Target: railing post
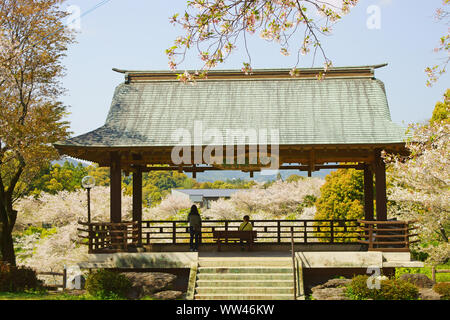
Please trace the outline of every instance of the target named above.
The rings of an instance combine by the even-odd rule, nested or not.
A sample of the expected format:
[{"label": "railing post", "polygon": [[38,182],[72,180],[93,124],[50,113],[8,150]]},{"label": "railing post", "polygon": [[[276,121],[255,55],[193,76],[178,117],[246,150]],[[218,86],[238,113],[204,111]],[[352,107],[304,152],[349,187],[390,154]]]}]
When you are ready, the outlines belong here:
[{"label": "railing post", "polygon": [[[228,221],[225,221],[225,229],[227,235],[228,227]],[[228,236],[226,236],[225,239],[225,243],[228,243]]]},{"label": "railing post", "polygon": [[280,243],[281,241],[281,225],[280,221],[277,221],[277,239],[278,241],[276,242]]},{"label": "railing post", "polygon": [[373,248],[373,225],[371,224],[366,225],[368,226],[369,230],[368,235],[369,251],[371,251]]},{"label": "railing post", "polygon": [[89,222],[88,227],[88,253],[92,253],[93,251],[93,237],[92,226]]},{"label": "railing post", "polygon": [[128,225],[125,224],[122,228],[123,232],[123,243],[124,241],[123,245],[124,251],[127,251],[128,247]]},{"label": "railing post", "polygon": [[141,221],[139,222],[138,223],[138,227],[137,225],[138,232],[137,230],[138,234],[138,246],[142,246],[142,221]]},{"label": "railing post", "polygon": [[67,270],[66,265],[64,265],[63,274],[63,286],[62,284],[63,290],[66,289],[67,275]]},{"label": "railing post", "polygon": [[176,244],[176,223],[174,220],[172,223],[172,243],[175,244]]},{"label": "railing post", "polygon": [[305,220],[303,221],[304,229],[304,242],[305,244],[308,243],[308,238],[307,225],[307,221]]},{"label": "railing post", "polygon": [[330,243],[334,243],[334,222],[332,219],[330,222]]},{"label": "railing post", "polygon": [[297,300],[297,289],[296,270],[295,259],[294,240],[294,229],[292,225],[291,227],[291,251],[292,255],[293,271],[293,275],[294,293],[294,300]]},{"label": "railing post", "polygon": [[409,244],[409,230],[408,232],[409,226],[409,222],[405,222],[404,226],[405,228],[405,249],[406,247],[409,251],[410,242]]}]

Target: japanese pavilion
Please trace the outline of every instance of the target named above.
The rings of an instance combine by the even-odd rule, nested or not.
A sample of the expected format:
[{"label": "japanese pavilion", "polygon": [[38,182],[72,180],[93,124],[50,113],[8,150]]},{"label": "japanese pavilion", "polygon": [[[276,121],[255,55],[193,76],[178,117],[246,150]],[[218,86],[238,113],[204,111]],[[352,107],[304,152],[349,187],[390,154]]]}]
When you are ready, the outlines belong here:
[{"label": "japanese pavilion", "polygon": [[[110,168],[110,222],[90,223],[90,252],[102,252],[112,248],[103,235],[100,239],[92,239],[93,234],[112,232],[129,223],[135,228],[129,234],[134,243],[151,245],[157,230],[164,234],[163,228],[156,229],[151,221],[142,221],[142,173],[154,170],[173,170],[196,173],[211,170],[233,169],[247,171],[251,177],[254,172],[266,168],[262,163],[245,165],[234,162],[228,166],[205,163],[204,159],[191,163],[174,163],[172,150],[181,144],[173,139],[173,133],[181,128],[191,136],[195,136],[196,125],[200,122],[204,128],[212,128],[226,137],[226,130],[278,130],[278,142],[276,148],[271,145],[267,154],[276,154],[280,169],[294,169],[310,173],[321,169],[354,168],[364,171],[364,201],[365,219],[356,223],[368,234],[379,228],[378,235],[354,240],[372,250],[408,251],[409,239],[407,225],[391,225],[406,232],[387,245],[389,235],[382,237],[381,227],[395,222],[387,221],[386,178],[382,152],[406,154],[405,142],[407,138],[404,128],[391,121],[384,83],[375,77],[375,70],[387,65],[339,67],[329,69],[324,80],[316,80],[321,68],[300,69],[298,76],[291,76],[288,69],[269,69],[253,70],[252,74],[246,76],[239,70],[219,70],[209,72],[207,78],[198,80],[192,85],[181,83],[172,71],[135,71],[112,69],[124,75],[125,81],[117,86],[105,124],[98,129],[54,144],[60,154],[94,162]],[[121,172],[133,174],[133,222],[121,221]],[[347,225],[331,221],[326,232],[329,242],[335,241],[347,232]],[[296,235],[305,242],[314,240],[313,226],[301,221]],[[262,226],[260,233],[274,233],[275,242],[283,242],[283,225],[274,220],[274,231]],[[191,140],[186,143],[183,150],[205,150],[208,146]],[[173,224],[168,240],[178,243],[180,229],[187,228]],[[224,142],[218,147],[245,148],[247,163],[250,153],[250,144],[228,146]],[[338,235],[332,232],[338,228],[342,227]],[[374,199],[377,207],[374,213]]]}]

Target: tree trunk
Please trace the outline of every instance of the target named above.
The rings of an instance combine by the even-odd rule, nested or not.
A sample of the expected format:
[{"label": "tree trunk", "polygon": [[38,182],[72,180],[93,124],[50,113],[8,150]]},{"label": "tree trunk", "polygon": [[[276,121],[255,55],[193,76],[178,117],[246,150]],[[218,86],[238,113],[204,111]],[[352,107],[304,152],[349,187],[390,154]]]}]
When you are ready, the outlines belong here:
[{"label": "tree trunk", "polygon": [[14,210],[8,210],[8,208],[0,207],[0,260],[8,262],[10,265],[15,266],[16,264],[16,259],[14,249],[14,245],[12,235],[12,230],[15,223],[16,217],[18,212]]},{"label": "tree trunk", "polygon": [[15,266],[16,264],[16,260],[13,243],[13,240],[11,232],[3,232],[3,230],[0,232],[1,236],[0,243],[1,251],[1,255],[0,260],[7,261],[10,265]]},{"label": "tree trunk", "polygon": [[441,226],[440,229],[440,234],[444,242],[448,242],[448,236],[444,227]]}]

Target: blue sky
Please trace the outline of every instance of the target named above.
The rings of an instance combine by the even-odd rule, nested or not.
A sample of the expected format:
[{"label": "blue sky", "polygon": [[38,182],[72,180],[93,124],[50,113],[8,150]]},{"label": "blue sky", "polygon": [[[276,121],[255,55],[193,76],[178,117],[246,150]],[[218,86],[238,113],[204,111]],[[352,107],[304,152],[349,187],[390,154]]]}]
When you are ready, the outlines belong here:
[{"label": "blue sky", "polygon": [[[79,7],[82,15],[81,28],[77,36],[77,43],[71,46],[64,61],[68,71],[62,85],[68,90],[62,101],[69,106],[71,130],[77,135],[90,131],[104,124],[115,87],[123,81],[123,75],[111,71],[113,67],[125,69],[158,70],[168,69],[168,60],[164,52],[183,31],[169,23],[169,17],[177,12],[184,12],[187,0],[112,0],[92,12],[87,12],[101,0],[73,0],[66,3]],[[376,70],[376,77],[385,83],[393,122],[400,124],[423,121],[429,118],[436,102],[442,100],[442,95],[449,86],[450,73],[445,74],[432,88],[426,87],[425,67],[438,63],[441,56],[432,52],[449,27],[435,22],[434,11],[442,4],[442,0],[413,1],[409,0],[360,0],[359,4],[334,27],[332,35],[322,40],[327,55],[333,62],[334,66],[365,65],[389,63],[387,67]],[[267,42],[254,35],[249,42],[253,68],[290,68],[295,65],[296,56],[283,57],[277,44]],[[227,63],[218,67],[222,69],[240,69],[247,58],[243,48],[239,48]],[[380,10],[380,29],[368,29],[366,23],[371,16],[366,9],[375,4]],[[195,52],[191,52],[180,69],[194,69],[202,66]],[[311,57],[305,57],[298,67],[311,67]],[[319,58],[316,66],[322,66]]]}]

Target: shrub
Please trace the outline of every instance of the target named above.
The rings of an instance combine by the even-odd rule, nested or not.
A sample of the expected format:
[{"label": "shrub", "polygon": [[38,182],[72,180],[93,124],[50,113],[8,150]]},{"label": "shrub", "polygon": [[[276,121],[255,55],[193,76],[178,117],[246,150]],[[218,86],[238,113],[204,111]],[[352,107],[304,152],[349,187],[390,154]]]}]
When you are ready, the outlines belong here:
[{"label": "shrub", "polygon": [[370,289],[367,284],[368,276],[364,275],[360,275],[353,278],[352,281],[347,288],[346,293],[349,297],[355,300],[373,299],[374,300],[416,300],[420,296],[417,287],[407,281],[396,279],[381,280],[380,285],[380,289]]},{"label": "shrub", "polygon": [[42,288],[42,283],[37,277],[36,273],[33,269],[25,267],[21,267],[11,266],[3,262],[0,262],[0,291],[5,292],[22,292],[26,290],[38,290]]},{"label": "shrub", "polygon": [[100,269],[89,274],[86,280],[86,289],[89,294],[95,297],[105,299],[116,299],[125,298],[127,293],[131,288],[131,281],[125,276],[120,274],[113,271],[108,270]]},{"label": "shrub", "polygon": [[433,288],[434,291],[441,295],[441,300],[450,300],[450,282],[441,282],[434,285]]},{"label": "shrub", "polygon": [[417,287],[411,283],[407,281],[396,279],[389,280],[385,280],[381,282],[382,300],[417,300],[419,296],[419,292]]},{"label": "shrub", "polygon": [[377,299],[378,297],[378,290],[369,289],[367,285],[367,282],[368,276],[364,275],[358,275],[360,276],[353,277],[351,282],[348,286],[346,292],[347,296],[348,296],[354,300],[373,299]]}]

